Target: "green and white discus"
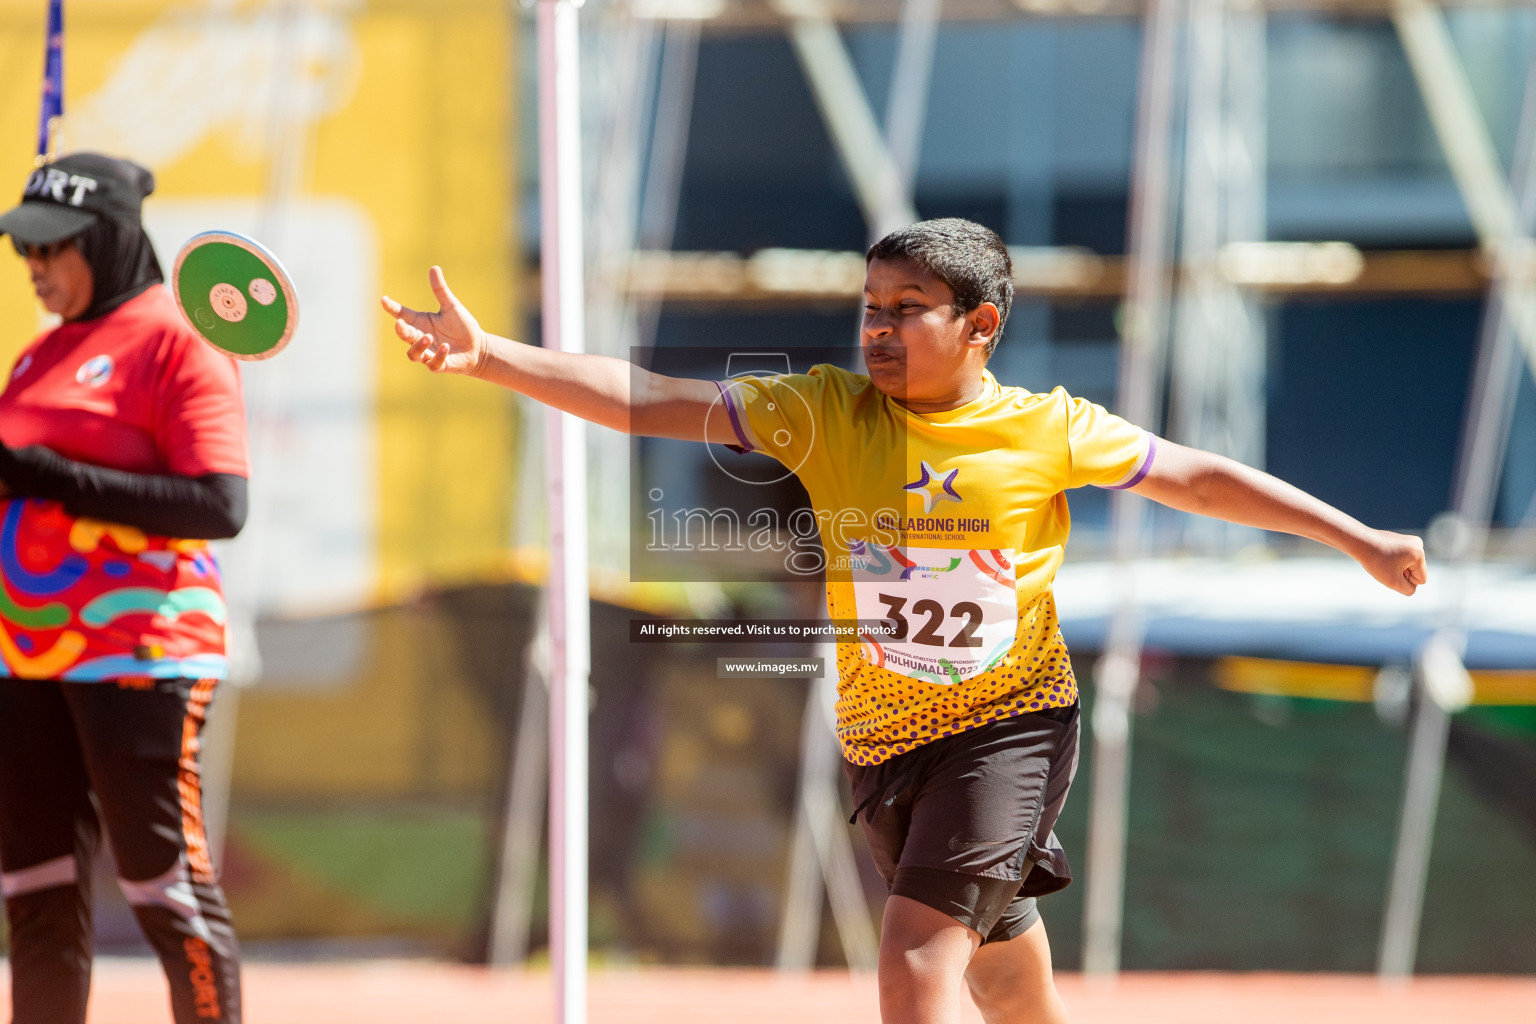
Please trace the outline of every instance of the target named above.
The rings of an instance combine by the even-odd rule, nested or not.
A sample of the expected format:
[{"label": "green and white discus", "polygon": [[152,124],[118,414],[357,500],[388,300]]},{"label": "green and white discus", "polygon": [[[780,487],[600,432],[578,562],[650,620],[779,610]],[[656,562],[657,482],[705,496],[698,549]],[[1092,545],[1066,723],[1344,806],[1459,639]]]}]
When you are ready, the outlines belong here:
[{"label": "green and white discus", "polygon": [[238,359],[253,361],[269,359],[288,345],[298,321],[297,294],[285,269],[272,253],[254,240],[230,231],[207,231],[189,238],[176,257],[171,285],[180,311],[191,328],[213,346]]}]

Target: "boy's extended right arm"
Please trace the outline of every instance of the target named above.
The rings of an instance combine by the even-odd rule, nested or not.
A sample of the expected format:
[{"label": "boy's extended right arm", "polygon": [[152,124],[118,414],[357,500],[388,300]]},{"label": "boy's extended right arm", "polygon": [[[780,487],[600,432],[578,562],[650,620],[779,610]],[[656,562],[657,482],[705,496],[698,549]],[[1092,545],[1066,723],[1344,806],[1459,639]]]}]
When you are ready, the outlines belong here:
[{"label": "boy's extended right arm", "polygon": [[472,314],[453,295],[440,268],[432,267],[428,278],[441,309],[435,313],[413,310],[386,296],[380,300],[386,312],[395,318],[395,334],[408,344],[407,357],[437,372],[461,374],[485,380],[603,426],[630,434],[732,444],[737,438],[714,381],[671,377],[645,371],[626,361],[607,356],[561,352],[520,343],[483,332]]}]

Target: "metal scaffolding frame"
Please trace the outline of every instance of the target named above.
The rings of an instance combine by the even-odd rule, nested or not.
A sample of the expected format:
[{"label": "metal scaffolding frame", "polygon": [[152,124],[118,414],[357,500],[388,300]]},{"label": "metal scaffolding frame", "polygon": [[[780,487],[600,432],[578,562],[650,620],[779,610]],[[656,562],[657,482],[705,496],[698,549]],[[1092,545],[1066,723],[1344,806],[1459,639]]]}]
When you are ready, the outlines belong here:
[{"label": "metal scaffolding frame", "polygon": [[[1219,271],[1244,291],[1271,297],[1317,297],[1340,301],[1374,300],[1408,295],[1462,298],[1484,295],[1492,282],[1491,269],[1478,250],[1376,250],[1364,253],[1348,242],[1270,242],[1231,243],[1224,248]],[[638,251],[629,260],[627,277],[618,286],[638,303],[654,305],[753,308],[794,306],[845,310],[862,295],[863,253],[773,248],[748,255],[726,251]],[[1114,301],[1126,295],[1131,261],[1120,255],[1102,255],[1074,246],[1013,247],[1015,295],[1073,303]]]},{"label": "metal scaffolding frame", "polygon": [[[866,222],[868,236],[873,242],[895,228],[918,220],[910,196],[911,172],[905,174],[879,125],[829,7],[823,0],[773,0],[775,10],[786,18],[786,31]],[[926,74],[921,96],[908,97],[926,107]],[[912,23],[921,26],[921,18]]]},{"label": "metal scaffolding frame", "polygon": [[1530,277],[1531,234],[1536,220],[1536,68],[1528,76],[1510,187],[1440,11],[1421,0],[1400,0],[1392,17],[1477,233],[1495,270],[1478,346],[1475,374],[1458,461],[1458,475],[1452,507],[1432,534],[1447,565],[1441,624],[1417,658],[1418,698],[1405,771],[1405,787],[1379,948],[1378,972],[1385,979],[1404,979],[1413,973],[1451,716],[1471,703],[1474,688],[1464,663],[1470,569],[1483,556],[1482,541],[1491,522],[1502,454],[1508,438],[1519,374],[1513,351],[1518,344],[1536,375],[1536,291]]},{"label": "metal scaffolding frame", "polygon": [[[1186,15],[1188,0],[1151,0],[1144,29],[1131,197],[1128,251],[1130,270],[1122,331],[1118,403],[1121,416],[1154,427],[1159,418],[1166,362],[1172,237],[1174,92],[1178,67],[1179,25]],[[1094,669],[1096,695],[1091,717],[1093,779],[1090,794],[1085,880],[1084,971],[1091,976],[1108,979],[1119,972],[1130,771],[1131,706],[1139,680],[1144,623],[1137,595],[1137,563],[1145,547],[1144,501],[1119,490],[1111,498],[1115,557],[1123,578],[1121,602],[1112,619],[1103,654]]]},{"label": "metal scaffolding frame", "polygon": [[[1405,776],[1405,793],[1380,947],[1379,971],[1384,978],[1399,978],[1412,972],[1450,715],[1471,700],[1471,682],[1463,662],[1466,567],[1481,554],[1475,539],[1485,534],[1513,402],[1509,392],[1496,394],[1492,375],[1476,383],[1459,465],[1459,484],[1444,556],[1453,564],[1443,627],[1426,643],[1416,662],[1421,691]],[[1536,293],[1531,280],[1531,146],[1532,92],[1529,88],[1517,173],[1523,193],[1518,203],[1508,184],[1439,8],[1424,0],[1394,0],[1390,13],[1484,252],[1495,270],[1480,374],[1494,374],[1517,343],[1536,374]],[[1242,374],[1227,377],[1227,390],[1212,385],[1204,367],[1213,350],[1208,324],[1226,323],[1252,352],[1256,331],[1243,334],[1233,291],[1200,269],[1220,254],[1212,218],[1233,215],[1232,195],[1259,174],[1231,155],[1242,126],[1263,125],[1263,107],[1249,94],[1234,119],[1210,110],[1231,86],[1218,70],[1239,42],[1216,27],[1224,0],[1189,0],[1192,4],[1184,193],[1215,196],[1216,213],[1197,213],[1185,202],[1184,238],[1186,294],[1173,378],[1175,428],[1192,442],[1221,451],[1223,416],[1206,420],[1211,397],[1237,398],[1245,385]],[[1093,718],[1095,776],[1090,811],[1084,965],[1089,974],[1111,979],[1119,967],[1129,781],[1130,707],[1140,675],[1142,620],[1134,583],[1146,543],[1137,498],[1117,494],[1114,509],[1117,559],[1127,580],[1096,673],[1098,692]],[[1173,119],[1161,99],[1173,91],[1180,71],[1170,9],[1180,0],[1151,0],[1147,9],[1131,226],[1132,267],[1120,386],[1120,412],[1137,422],[1155,427],[1163,367],[1152,357],[1161,321],[1150,313],[1166,285],[1160,250],[1146,240],[1161,228],[1158,219],[1177,199],[1164,150]],[[1195,336],[1184,334],[1186,310]],[[1227,246],[1245,241],[1229,234]],[[1240,205],[1233,225],[1244,221]]]},{"label": "metal scaffolding frame", "polygon": [[1181,204],[1181,276],[1171,351],[1169,436],[1177,442],[1223,454],[1258,468],[1264,464],[1265,328],[1259,297],[1223,270],[1222,257],[1229,245],[1262,242],[1266,235],[1265,14],[1229,0],[1192,0],[1189,21],[1188,64],[1182,194],[1208,198]]},{"label": "metal scaffolding frame", "polygon": [[913,194],[927,110],[942,0],[902,0],[901,17],[886,109],[885,134],[904,194],[910,199]]}]

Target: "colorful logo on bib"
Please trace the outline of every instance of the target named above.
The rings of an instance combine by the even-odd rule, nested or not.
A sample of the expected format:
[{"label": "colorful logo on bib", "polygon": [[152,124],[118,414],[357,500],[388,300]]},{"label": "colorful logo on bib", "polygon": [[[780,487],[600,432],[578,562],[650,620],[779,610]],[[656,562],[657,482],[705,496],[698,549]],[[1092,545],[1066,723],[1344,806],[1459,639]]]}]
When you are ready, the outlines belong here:
[{"label": "colorful logo on bib", "polygon": [[925,514],[931,513],[938,504],[948,501],[960,502],[962,498],[954,488],[954,483],[958,476],[959,468],[952,470],[947,474],[941,474],[924,460],[920,462],[920,475],[919,479],[904,486],[904,490],[922,498]]},{"label": "colorful logo on bib", "polygon": [[99,355],[89,360],[80,367],[76,375],[76,381],[90,387],[99,387],[105,384],[111,377],[114,367],[113,359],[107,355]]}]

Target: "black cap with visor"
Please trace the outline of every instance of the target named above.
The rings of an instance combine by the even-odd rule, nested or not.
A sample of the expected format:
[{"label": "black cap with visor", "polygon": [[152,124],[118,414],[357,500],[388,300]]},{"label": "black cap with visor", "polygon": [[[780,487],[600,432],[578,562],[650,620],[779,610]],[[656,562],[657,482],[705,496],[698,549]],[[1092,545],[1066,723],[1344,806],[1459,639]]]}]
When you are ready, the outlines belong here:
[{"label": "black cap with visor", "polygon": [[47,245],[79,235],[103,216],[138,225],[144,198],[153,192],[155,183],[152,172],[130,161],[94,153],[76,153],[35,169],[27,179],[21,203],[0,216],[0,234],[10,234],[18,246]]},{"label": "black cap with visor", "polygon": [[72,240],[91,269],[93,294],[90,306],[76,319],[87,320],[102,316],[164,279],[151,242],[143,228],[141,218],[143,200],[155,190],[155,180],[151,171],[129,160],[84,151],[68,155],[33,170],[27,179],[20,205],[0,215],[0,234],[10,234],[18,252]]}]

